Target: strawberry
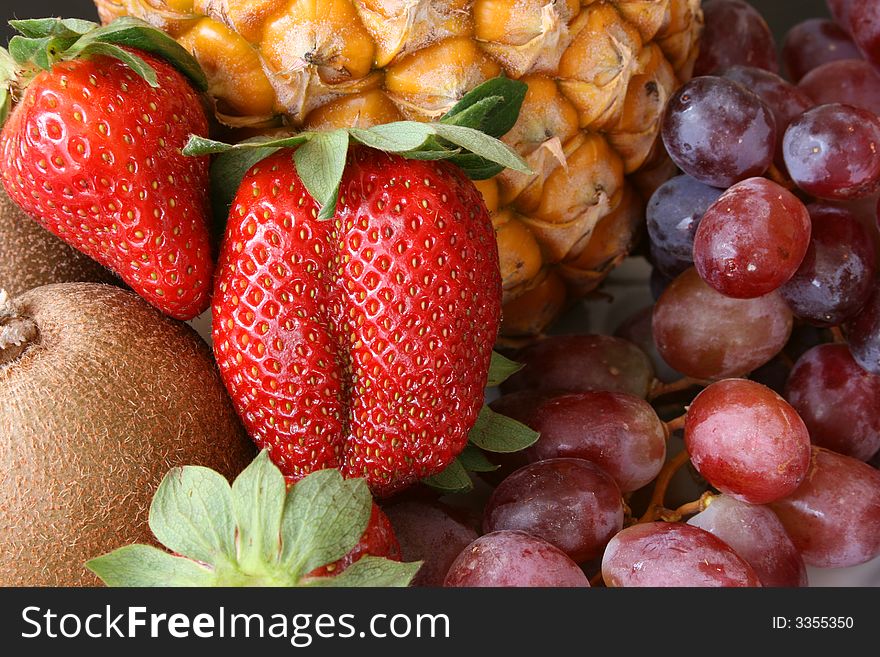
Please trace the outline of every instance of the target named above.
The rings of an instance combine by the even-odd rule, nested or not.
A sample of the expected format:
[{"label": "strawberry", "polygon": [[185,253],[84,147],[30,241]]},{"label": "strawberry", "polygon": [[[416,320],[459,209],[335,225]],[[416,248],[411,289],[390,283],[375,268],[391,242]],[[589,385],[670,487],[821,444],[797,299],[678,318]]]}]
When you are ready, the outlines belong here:
[{"label": "strawberry", "polygon": [[401,548],[389,519],[379,506],[373,503],[369,522],[363,535],[356,546],[349,551],[344,557],[331,564],[320,567],[308,574],[312,577],[324,577],[338,574],[365,556],[382,557],[394,561],[401,561]]},{"label": "strawberry", "polygon": [[[53,233],[119,275],[133,289],[164,313],[179,319],[191,319],[208,308],[213,264],[208,229],[208,157],[186,157],[180,152],[190,134],[207,135],[208,123],[198,94],[184,76],[167,61],[148,52],[103,42],[102,36],[127,44],[118,37],[123,30],[162,34],[128,18],[120,25],[93,29],[84,21],[55,22],[49,35],[63,40],[36,52],[43,56],[43,69],[28,84],[4,126],[0,140],[3,185],[11,198],[28,214]],[[17,37],[9,44],[13,55],[38,39]],[[19,21],[28,37],[39,32],[35,21]],[[35,55],[21,70],[25,73],[42,61]],[[46,33],[51,23],[47,18],[40,29]],[[189,56],[175,49],[179,57]]]},{"label": "strawberry", "polygon": [[297,171],[290,150],[280,150],[248,170],[234,200],[218,264],[213,302],[215,355],[228,390],[252,438],[271,455],[284,474],[295,478],[323,468],[339,468],[346,477],[364,477],[374,494],[387,495],[446,468],[462,450],[482,404],[488,368],[500,320],[501,284],[493,227],[479,192],[459,168],[447,162],[412,160],[356,145],[348,152],[333,218],[327,222]]}]

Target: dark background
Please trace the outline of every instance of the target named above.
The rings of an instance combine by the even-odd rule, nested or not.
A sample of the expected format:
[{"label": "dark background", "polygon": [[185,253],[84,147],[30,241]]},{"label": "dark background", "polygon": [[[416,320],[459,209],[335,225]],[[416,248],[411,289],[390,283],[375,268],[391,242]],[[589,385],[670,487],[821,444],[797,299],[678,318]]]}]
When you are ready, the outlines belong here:
[{"label": "dark background", "polygon": [[[42,17],[62,14],[67,17],[87,18],[97,20],[93,3],[89,0],[4,0],[0,15],[3,30],[0,42],[5,43],[12,34],[5,22],[12,18],[23,18]],[[761,11],[779,39],[794,22],[810,17],[827,15],[825,0],[750,0]]]}]

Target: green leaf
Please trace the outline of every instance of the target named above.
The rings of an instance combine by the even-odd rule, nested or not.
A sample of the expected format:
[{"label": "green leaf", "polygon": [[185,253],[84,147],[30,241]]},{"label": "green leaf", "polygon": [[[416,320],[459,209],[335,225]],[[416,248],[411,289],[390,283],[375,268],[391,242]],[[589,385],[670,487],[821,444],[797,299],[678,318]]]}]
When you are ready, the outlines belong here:
[{"label": "green leaf", "polygon": [[97,52],[90,47],[95,43],[109,44],[134,48],[155,54],[164,59],[186,76],[201,91],[206,91],[208,87],[207,79],[199,64],[189,52],[172,38],[160,30],[139,19],[127,16],[116,19],[109,24],[91,31],[79,39],[66,53],[65,58],[74,58],[80,55]]},{"label": "green leaf", "polygon": [[349,129],[351,136],[361,144],[387,152],[402,153],[409,151],[414,151],[423,145],[427,139],[435,134],[434,125],[430,124],[411,121],[402,121],[374,126],[368,129]]},{"label": "green leaf", "polygon": [[438,123],[432,125],[437,135],[448,141],[492,162],[522,173],[533,173],[525,161],[514,151],[504,143],[478,130],[466,127]]},{"label": "green leaf", "polygon": [[211,586],[215,584],[215,575],[213,571],[186,558],[174,556],[151,546],[136,544],[120,548],[110,553],[88,561],[85,565],[109,587],[178,587],[187,586],[196,587]]},{"label": "green leaf", "polygon": [[362,479],[344,480],[336,469],[317,471],[298,482],[289,493],[282,519],[282,565],[297,577],[342,558],[358,543],[366,528],[371,514],[373,501],[366,484]]},{"label": "green leaf", "polygon": [[483,452],[475,446],[468,444],[459,456],[458,459],[466,470],[472,472],[491,472],[497,470],[500,466],[489,461]]},{"label": "green leaf", "polygon": [[539,434],[518,421],[492,411],[488,406],[484,406],[481,410],[476,422],[469,434],[469,441],[484,450],[497,453],[510,453],[522,450],[534,444],[539,439]]},{"label": "green leaf", "polygon": [[271,461],[267,451],[263,450],[251,464],[237,477],[232,485],[232,504],[238,529],[238,562],[245,571],[258,571],[265,564],[274,564],[279,560],[281,545],[281,521],[286,495],[286,484],[280,471]]},{"label": "green leaf", "polygon": [[279,150],[273,147],[235,150],[219,154],[212,162],[210,172],[210,183],[211,205],[213,213],[213,222],[212,231],[216,237],[223,237],[231,206],[242,180],[249,169],[260,161]]},{"label": "green leaf", "polygon": [[6,49],[0,47],[0,127],[4,124],[12,104],[12,98],[10,92],[10,88],[15,79],[18,68],[17,64],[13,58]]},{"label": "green leaf", "polygon": [[49,46],[53,42],[53,38],[49,37],[39,38],[31,38],[19,36],[14,36],[9,42],[8,47],[8,51],[16,63],[23,66],[28,64],[32,64],[42,69],[47,70],[51,67],[48,51]]},{"label": "green leaf", "polygon": [[443,471],[435,475],[423,479],[422,482],[429,486],[445,493],[460,493],[467,492],[473,489],[473,483],[464,467],[460,461],[456,459]]},{"label": "green leaf", "polygon": [[423,562],[398,562],[383,558],[371,556],[364,556],[335,577],[328,577],[316,578],[307,580],[309,586],[330,587],[408,587],[421,566]]},{"label": "green leaf", "polygon": [[300,146],[294,154],[297,173],[310,194],[321,207],[318,219],[330,219],[335,212],[338,190],[345,168],[349,142],[349,132],[341,129],[328,132],[315,132],[312,138]]},{"label": "green leaf", "polygon": [[43,18],[39,19],[8,20],[9,25],[26,37],[35,38],[51,37],[76,38],[98,28],[99,24],[91,21],[76,19]]},{"label": "green leaf", "polygon": [[235,559],[235,526],[230,485],[223,476],[207,468],[196,466],[187,466],[182,468],[174,468],[165,476],[154,497],[149,511],[149,525],[155,536],[161,543],[174,552],[201,562],[215,565]]},{"label": "green leaf", "polygon": [[[146,81],[150,86],[155,88],[159,86],[158,80],[155,69],[139,56],[121,47],[109,43],[97,42],[91,42],[76,51],[76,56],[81,57],[100,55],[111,57],[123,62],[135,73]],[[67,50],[65,56],[71,56],[71,50]]]},{"label": "green leaf", "polygon": [[449,161],[462,169],[467,176],[472,180],[487,180],[499,174],[504,170],[503,166],[490,162],[483,158],[469,153],[465,153],[452,157]]},{"label": "green leaf", "polygon": [[188,156],[198,156],[239,151],[248,151],[256,149],[274,149],[298,146],[311,139],[316,133],[310,132],[306,132],[283,138],[256,138],[233,144],[217,141],[195,135],[191,135],[182,152]]},{"label": "green leaf", "polygon": [[505,357],[497,352],[493,351],[491,355],[491,359],[489,369],[487,386],[490,387],[498,386],[515,373],[523,368],[523,364],[516,362]]},{"label": "green leaf", "polygon": [[504,99],[500,96],[489,96],[479,100],[456,113],[449,112],[439,121],[451,125],[455,125],[469,127],[479,130],[494,108],[498,106]]},{"label": "green leaf", "polygon": [[[516,124],[528,87],[523,81],[513,80],[504,76],[500,76],[482,83],[469,92],[441,119],[441,123],[464,125],[478,129],[494,137],[499,138],[505,135]],[[503,99],[481,120],[479,125],[473,125],[468,122],[461,123],[454,118],[489,97],[499,97]]]}]

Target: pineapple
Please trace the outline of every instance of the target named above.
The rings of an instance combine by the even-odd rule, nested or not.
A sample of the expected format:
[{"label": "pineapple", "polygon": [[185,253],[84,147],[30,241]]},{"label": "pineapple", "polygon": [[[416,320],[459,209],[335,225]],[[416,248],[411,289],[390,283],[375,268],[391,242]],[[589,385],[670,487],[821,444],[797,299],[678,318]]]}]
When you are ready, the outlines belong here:
[{"label": "pineapple", "polygon": [[532,166],[533,175],[507,171],[478,185],[493,216],[501,260],[504,295],[504,334],[509,337],[539,334],[572,301],[594,290],[614,265],[627,255],[641,221],[645,196],[671,172],[658,140],[659,118],[667,98],[691,75],[702,23],[700,0],[95,0],[104,22],[128,13],[166,30],[195,55],[207,74],[219,121],[253,132],[371,125],[404,119],[428,121],[442,116],[471,88],[501,74],[526,81],[528,90],[518,123],[504,138]]}]

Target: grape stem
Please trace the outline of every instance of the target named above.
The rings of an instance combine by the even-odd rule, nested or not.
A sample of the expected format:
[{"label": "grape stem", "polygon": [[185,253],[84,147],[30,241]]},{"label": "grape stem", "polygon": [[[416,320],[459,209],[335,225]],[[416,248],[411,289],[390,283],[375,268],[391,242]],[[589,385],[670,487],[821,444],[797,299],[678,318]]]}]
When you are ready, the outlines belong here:
[{"label": "grape stem", "polygon": [[791,190],[795,189],[795,185],[791,179],[787,176],[772,162],[765,176],[774,182],[787,189]]},{"label": "grape stem", "polygon": [[664,423],[666,428],[667,438],[671,436],[674,432],[679,430],[684,429],[685,423],[687,417],[687,413],[685,413],[669,421]]},{"label": "grape stem", "polygon": [[706,491],[698,499],[680,506],[676,509],[671,511],[665,510],[661,510],[660,517],[663,520],[669,522],[678,522],[685,516],[690,516],[701,512],[706,509],[716,496],[713,492]]},{"label": "grape stem", "polygon": [[591,587],[600,587],[604,586],[604,580],[601,571],[599,571],[589,580]]},{"label": "grape stem", "polygon": [[841,326],[833,326],[829,329],[835,344],[846,344],[846,339],[840,327]]},{"label": "grape stem", "polygon": [[652,401],[660,397],[674,393],[684,391],[694,387],[707,387],[711,382],[707,380],[697,379],[689,377],[683,377],[682,379],[669,383],[664,383],[656,379],[653,384],[648,396],[648,400]]},{"label": "grape stem", "polygon": [[657,477],[655,483],[651,499],[645,512],[636,523],[638,524],[655,521],[662,518],[662,514],[667,511],[664,506],[665,495],[669,485],[675,473],[689,461],[689,455],[687,450],[683,450],[666,462]]}]

